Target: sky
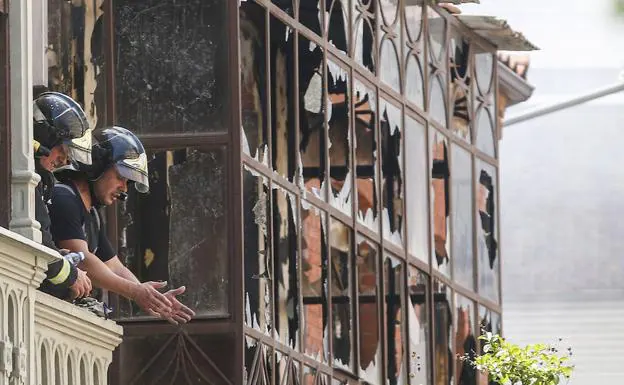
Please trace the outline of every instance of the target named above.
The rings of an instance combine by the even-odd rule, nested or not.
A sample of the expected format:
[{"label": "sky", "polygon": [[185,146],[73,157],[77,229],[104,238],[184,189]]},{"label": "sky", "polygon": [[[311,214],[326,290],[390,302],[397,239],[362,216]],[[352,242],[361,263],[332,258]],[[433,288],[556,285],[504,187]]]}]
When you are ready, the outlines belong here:
[{"label": "sky", "polygon": [[464,14],[492,15],[507,20],[512,28],[522,33],[542,50],[531,54],[532,66],[536,68],[545,68],[562,67],[561,61],[565,61],[564,67],[587,67],[624,68],[624,17],[615,17],[613,0],[481,0],[481,4],[466,4],[459,6]]}]

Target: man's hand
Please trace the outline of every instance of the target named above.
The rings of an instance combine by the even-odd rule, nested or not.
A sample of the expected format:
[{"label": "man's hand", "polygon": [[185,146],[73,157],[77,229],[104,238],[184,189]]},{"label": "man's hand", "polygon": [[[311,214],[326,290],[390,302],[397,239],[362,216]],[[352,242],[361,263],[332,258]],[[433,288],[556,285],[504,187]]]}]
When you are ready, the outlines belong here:
[{"label": "man's hand", "polygon": [[131,297],[141,308],[151,314],[155,314],[164,318],[165,318],[172,313],[172,304],[168,298],[157,290],[166,286],[167,282],[156,282],[150,281],[138,284],[133,291]]},{"label": "man's hand", "polygon": [[77,277],[75,282],[70,288],[70,297],[73,301],[73,299],[85,297],[89,295],[92,289],[91,281],[88,277],[86,272],[76,267],[77,273]]},{"label": "man's hand", "polygon": [[178,287],[180,288],[170,290],[164,294],[167,299],[169,299],[172,304],[172,312],[168,316],[162,317],[171,323],[176,325],[180,323],[188,323],[195,314],[193,310],[181,303],[176,297],[184,293],[185,291],[185,286]]}]

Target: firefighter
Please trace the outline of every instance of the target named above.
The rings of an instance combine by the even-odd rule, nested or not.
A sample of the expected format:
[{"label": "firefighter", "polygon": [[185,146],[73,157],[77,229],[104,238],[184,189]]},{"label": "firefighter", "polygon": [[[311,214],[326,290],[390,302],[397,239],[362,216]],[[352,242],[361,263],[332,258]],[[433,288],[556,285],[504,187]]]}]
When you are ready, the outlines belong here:
[{"label": "firefighter", "polygon": [[64,94],[53,92],[44,92],[33,101],[33,131],[35,163],[35,169],[41,179],[35,190],[35,216],[41,226],[42,244],[60,253],[65,257],[49,264],[46,278],[42,283],[40,290],[63,299],[71,299],[80,298],[88,295],[92,288],[91,283],[85,272],[77,268],[74,264],[83,257],[76,253],[70,253],[66,250],[59,249],[54,243],[50,230],[51,223],[46,204],[49,200],[52,189],[56,181],[53,174],[54,171],[67,165],[68,162],[77,161],[86,164],[90,164],[91,142],[91,134],[85,114],[79,104]]},{"label": "firefighter", "polygon": [[80,265],[97,286],[119,294],[134,301],[147,313],[163,318],[174,324],[188,322],[195,313],[189,308],[178,301],[176,297],[186,291],[184,286],[162,293],[158,290],[166,286],[166,282],[142,282],[121,262],[107,237],[98,213],[98,208],[111,205],[116,201],[125,199],[129,183],[134,186],[139,193],[149,192],[149,185],[146,153],[139,139],[130,131],[121,127],[112,127],[102,131],[100,141],[95,143],[92,148],[93,163],[89,165],[79,163],[70,165],[59,175],[60,183],[54,187],[51,198],[50,211],[54,239],[59,246],[74,251],[84,252],[86,258]]}]

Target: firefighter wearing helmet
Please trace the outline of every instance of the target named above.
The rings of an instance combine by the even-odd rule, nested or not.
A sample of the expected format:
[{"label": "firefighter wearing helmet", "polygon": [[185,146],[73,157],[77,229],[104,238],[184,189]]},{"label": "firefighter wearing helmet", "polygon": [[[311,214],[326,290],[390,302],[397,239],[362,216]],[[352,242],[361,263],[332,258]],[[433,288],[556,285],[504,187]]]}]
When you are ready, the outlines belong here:
[{"label": "firefighter wearing helmet", "polygon": [[66,95],[55,92],[44,92],[33,101],[33,131],[35,162],[35,169],[40,177],[40,181],[35,190],[35,216],[41,226],[42,238],[42,244],[64,255],[65,257],[49,264],[46,278],[41,285],[41,290],[60,298],[73,298],[85,296],[91,291],[91,283],[85,272],[78,269],[75,264],[82,259],[82,255],[57,248],[51,234],[51,223],[46,204],[50,199],[50,194],[55,183],[54,172],[72,162],[91,163],[91,133],[85,113],[78,103]]},{"label": "firefighter wearing helmet", "polygon": [[139,139],[128,129],[121,127],[112,127],[103,130],[92,147],[92,161],[91,165],[78,162],[68,165],[59,176],[60,183],[55,186],[52,193],[50,212],[53,236],[58,246],[84,253],[85,259],[81,265],[92,279],[101,287],[135,301],[146,313],[161,317],[175,324],[188,322],[195,313],[191,309],[180,303],[176,297],[186,291],[184,286],[162,293],[158,290],[166,286],[166,282],[142,282],[121,262],[107,237],[98,212],[98,208],[111,205],[116,201],[125,199],[130,184],[139,192],[146,194],[149,190],[149,182],[146,152]]}]

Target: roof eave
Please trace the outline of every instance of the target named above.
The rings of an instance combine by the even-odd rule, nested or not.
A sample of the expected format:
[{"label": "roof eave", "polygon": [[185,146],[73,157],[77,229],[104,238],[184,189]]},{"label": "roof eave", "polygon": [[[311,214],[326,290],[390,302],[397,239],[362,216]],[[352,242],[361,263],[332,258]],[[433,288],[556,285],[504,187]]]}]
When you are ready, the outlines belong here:
[{"label": "roof eave", "polygon": [[498,60],[498,72],[499,92],[504,93],[508,100],[507,107],[526,101],[531,97],[534,91],[535,87],[529,83],[510,68]]}]

